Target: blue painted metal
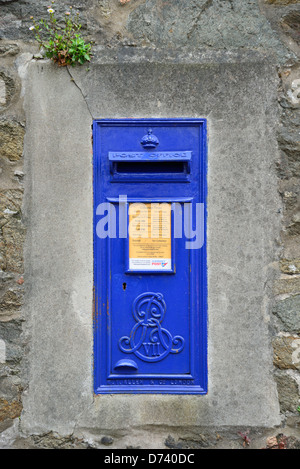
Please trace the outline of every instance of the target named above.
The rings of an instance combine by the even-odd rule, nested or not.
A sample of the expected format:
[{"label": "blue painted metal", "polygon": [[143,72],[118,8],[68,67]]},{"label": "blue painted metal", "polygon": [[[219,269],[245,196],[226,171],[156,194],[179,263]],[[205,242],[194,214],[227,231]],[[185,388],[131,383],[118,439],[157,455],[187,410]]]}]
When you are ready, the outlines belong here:
[{"label": "blue painted metal", "polygon": [[158,139],[153,133],[152,129],[148,129],[148,130],[147,134],[143,137],[141,141],[141,145],[146,149],[151,149],[155,148],[159,145],[159,141]]},{"label": "blue painted metal", "polygon": [[128,359],[121,359],[116,363],[114,367],[114,371],[124,373],[136,372],[138,370],[138,366],[135,361]]},{"label": "blue painted metal", "polygon": [[134,162],[145,161],[149,162],[152,161],[190,161],[191,159],[192,152],[188,151],[183,152],[153,152],[149,153],[143,152],[109,152],[108,156],[110,161],[136,161]]},{"label": "blue painted metal", "polygon": [[151,363],[163,360],[170,353],[174,353],[178,354],[184,348],[185,340],[182,336],[175,336],[174,339],[168,330],[161,327],[166,311],[166,304],[163,295],[159,293],[146,292],[138,296],[134,301],[132,309],[134,318],[136,323],[132,329],[129,336],[124,336],[119,339],[119,348],[125,353],[134,354],[142,360]]},{"label": "blue painted metal", "polygon": [[[204,220],[204,245],[198,249],[186,249],[186,237],[175,237],[172,224],[172,269],[168,272],[157,271],[131,272],[128,268],[128,238],[119,236],[100,239],[97,235],[97,225],[101,217],[96,213],[100,203],[111,203],[115,209],[118,235],[120,227],[121,200],[125,200],[125,210],[129,210],[127,204],[136,202],[153,203],[168,202],[182,207],[186,204],[206,203],[206,174],[207,170],[206,119],[119,119],[103,120],[94,120],[93,129],[94,155],[94,336],[94,393],[144,393],[203,394],[207,393],[207,293],[206,238],[206,209]],[[130,165],[119,173],[117,166],[119,162]],[[181,161],[182,167],[172,166],[174,162]],[[154,149],[159,145],[159,153]]]}]

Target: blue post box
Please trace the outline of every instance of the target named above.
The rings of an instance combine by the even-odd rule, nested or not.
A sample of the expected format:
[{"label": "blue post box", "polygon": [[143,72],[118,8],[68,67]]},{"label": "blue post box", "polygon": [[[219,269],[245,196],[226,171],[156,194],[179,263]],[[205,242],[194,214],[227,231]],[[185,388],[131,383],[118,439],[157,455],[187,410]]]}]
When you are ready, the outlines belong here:
[{"label": "blue post box", "polygon": [[114,119],[110,120],[95,120],[93,126],[94,167],[94,393],[144,393],[205,394],[207,390],[207,291],[206,256],[206,119]]}]

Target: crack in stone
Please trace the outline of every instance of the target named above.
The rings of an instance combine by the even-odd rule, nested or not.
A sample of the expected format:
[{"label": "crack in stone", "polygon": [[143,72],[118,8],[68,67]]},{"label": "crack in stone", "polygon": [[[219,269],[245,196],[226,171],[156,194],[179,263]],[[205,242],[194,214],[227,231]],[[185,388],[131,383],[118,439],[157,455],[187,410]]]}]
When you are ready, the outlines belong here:
[{"label": "crack in stone", "polygon": [[196,28],[200,19],[201,15],[213,4],[213,0],[207,0],[202,7],[197,15],[194,23],[190,30],[187,34],[187,38],[189,39]]},{"label": "crack in stone", "polygon": [[81,88],[80,87],[76,82],[70,71],[68,66],[66,66],[66,68],[71,79],[71,80],[78,89],[80,92],[86,104],[87,109],[92,119],[93,119],[93,116],[86,99],[86,95],[85,97],[84,95]]}]

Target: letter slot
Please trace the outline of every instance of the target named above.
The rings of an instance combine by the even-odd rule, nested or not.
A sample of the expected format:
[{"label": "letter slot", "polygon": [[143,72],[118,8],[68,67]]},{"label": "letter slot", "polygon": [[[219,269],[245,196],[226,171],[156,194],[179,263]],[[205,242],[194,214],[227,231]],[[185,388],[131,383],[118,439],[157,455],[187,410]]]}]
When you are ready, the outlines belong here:
[{"label": "letter slot", "polygon": [[155,152],[128,152],[124,153],[116,152],[109,152],[110,167],[112,176],[111,181],[123,182],[143,182],[147,181],[158,182],[176,182],[189,181],[190,165],[192,154],[190,151],[180,152]]}]

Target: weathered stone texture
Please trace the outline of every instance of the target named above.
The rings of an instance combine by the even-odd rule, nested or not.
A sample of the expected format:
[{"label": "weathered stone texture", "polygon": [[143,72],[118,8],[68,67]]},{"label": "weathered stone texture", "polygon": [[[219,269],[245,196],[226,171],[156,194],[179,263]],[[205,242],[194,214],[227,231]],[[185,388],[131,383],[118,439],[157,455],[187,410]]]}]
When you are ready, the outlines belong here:
[{"label": "weathered stone texture", "polygon": [[300,171],[300,159],[299,157],[300,147],[299,126],[288,127],[290,128],[283,128],[278,136],[278,142],[287,159],[288,169],[287,176],[298,176]]},{"label": "weathered stone texture", "polygon": [[25,237],[25,230],[24,226],[20,220],[14,218],[2,227],[2,238],[0,235],[0,248],[3,243],[3,249],[6,260],[5,264],[6,270],[17,273],[23,273],[24,269],[23,262],[23,244]]},{"label": "weathered stone texture", "polygon": [[17,400],[19,398],[20,388],[20,377],[13,373],[8,374],[4,372],[5,368],[4,365],[0,370],[0,385],[1,397],[6,400],[9,401]]},{"label": "weathered stone texture", "polygon": [[[132,0],[123,5],[117,0],[75,0],[71,3],[81,14],[83,31],[101,47],[122,48],[121,55],[130,50],[133,61],[135,46],[159,52],[179,49],[188,58],[186,51],[201,49],[239,51],[247,49],[258,50],[283,63],[291,56],[293,65],[287,65],[280,70],[281,82],[278,99],[281,112],[277,141],[282,155],[277,163],[279,182],[279,191],[282,197],[282,257],[278,269],[283,275],[277,279],[273,286],[272,295],[277,297],[273,309],[277,335],[273,338],[274,364],[277,369],[276,378],[281,411],[295,414],[299,400],[299,389],[295,377],[299,369],[300,293],[300,139],[300,67],[297,58],[297,46],[289,51],[285,45],[292,43],[299,47],[299,0],[184,0],[180,1],[150,0]],[[16,418],[20,415],[22,407],[21,403],[22,383],[20,377],[21,360],[24,353],[24,345],[21,340],[22,325],[21,312],[23,301],[23,249],[25,233],[22,217],[23,187],[23,142],[25,129],[20,114],[6,116],[5,112],[18,98],[16,80],[9,70],[14,70],[14,61],[22,49],[21,42],[28,41],[28,47],[36,47],[33,34],[29,29],[31,14],[37,19],[48,16],[46,9],[50,0],[0,0],[0,58],[8,62],[0,71],[0,164],[0,337],[1,342],[0,383],[0,422]],[[195,438],[183,437],[176,440],[171,436],[164,441],[167,448],[206,447],[217,445],[219,437],[209,435],[204,432]],[[71,437],[61,437],[51,432],[32,438],[30,445],[48,448],[82,446]],[[113,74],[106,84],[111,99],[103,113],[108,115],[117,100],[118,82]],[[141,72],[132,76],[128,86],[134,90],[130,101],[130,113],[138,112],[133,99],[135,92],[141,85]],[[153,100],[154,92],[148,97],[146,88],[144,92],[151,107],[147,112],[160,112]],[[269,24],[258,5],[264,4],[275,20]],[[55,9],[62,13],[69,7],[69,0],[60,0]],[[231,205],[237,209],[244,192],[232,196]],[[199,86],[198,77],[190,88],[184,90],[185,97],[192,94],[195,83]],[[196,115],[199,111],[199,102],[195,100],[192,104],[192,112]],[[214,94],[211,89],[212,97],[210,105],[205,111],[208,115],[214,105]],[[126,66],[119,70],[125,82],[127,78]],[[88,105],[93,109],[95,98],[87,96]],[[158,103],[165,101],[157,86]],[[283,46],[278,34],[286,36],[287,40]],[[171,112],[180,115],[180,105]],[[240,268],[246,262],[241,253]],[[234,79],[229,72],[224,81]],[[152,76],[148,81],[144,78],[151,90]],[[170,78],[170,82],[177,77],[175,72]],[[242,441],[235,442],[237,447],[242,445]],[[243,284],[243,291],[247,291],[247,285]],[[103,439],[103,446],[110,440]],[[145,58],[143,68],[148,66]],[[278,447],[280,438],[275,438]],[[56,308],[61,307],[61,299]],[[90,447],[83,442],[82,447]],[[248,91],[245,86],[245,97]]]},{"label": "weathered stone texture", "polygon": [[279,301],[275,304],[273,312],[280,319],[282,323],[282,327],[284,331],[300,333],[300,294],[297,295],[291,296],[281,301]]},{"label": "weathered stone texture", "polygon": [[[20,375],[21,363],[23,351],[23,344],[21,340],[22,325],[19,320],[14,320],[10,316],[8,322],[3,322],[0,312],[0,337],[2,344],[5,344],[4,354],[0,363],[0,422],[10,420],[20,416],[22,409],[21,399],[23,387]],[[10,306],[13,310],[21,299],[14,300],[14,296],[12,294]],[[5,309],[6,313],[7,314],[9,310]],[[3,305],[2,300],[0,305]]]},{"label": "weathered stone texture", "polygon": [[[4,68],[0,70],[0,111],[3,115],[0,119],[0,343],[1,347],[0,362],[0,432],[16,418],[20,416],[22,408],[21,400],[22,388],[20,376],[23,351],[23,344],[21,340],[22,324],[20,319],[24,293],[20,277],[24,270],[23,259],[23,247],[25,232],[22,216],[23,190],[22,184],[23,168],[23,142],[25,131],[24,125],[20,123],[23,119],[20,105],[15,106],[18,98],[18,84],[16,84],[14,61],[20,51],[19,45],[12,43],[0,43],[0,58]],[[2,4],[0,9],[2,13]]]},{"label": "weathered stone texture", "polygon": [[273,339],[274,357],[274,362],[275,366],[281,369],[293,369],[300,370],[300,338],[296,336],[280,336]]},{"label": "weathered stone texture", "polygon": [[[109,47],[122,46],[145,46],[176,49],[184,47],[191,48],[206,47],[220,49],[252,48],[266,50],[271,54],[285,55],[286,51],[259,10],[257,0],[183,0],[179,2],[162,0],[133,0],[122,5],[119,0],[92,0],[88,3],[81,0],[76,0],[71,4],[81,13],[80,17],[84,32],[98,44],[103,44]],[[33,40],[35,35],[28,28],[32,23],[30,19],[31,14],[36,19],[47,18],[47,7],[49,2],[34,0],[23,0],[19,2],[12,2],[4,4],[0,12],[0,35],[10,40],[20,39]],[[55,4],[56,11],[63,14],[69,7],[69,0],[63,0]]]},{"label": "weathered stone texture", "polygon": [[1,71],[0,72],[0,111],[1,111],[6,108],[5,107],[9,105],[13,96],[15,92],[15,84],[13,79],[7,74]]},{"label": "weathered stone texture", "polygon": [[[273,312],[275,317],[278,334],[273,340],[274,356],[274,364],[281,373],[276,375],[278,394],[282,413],[290,412],[296,414],[299,401],[299,387],[295,377],[299,375],[299,346],[300,340],[299,336],[300,328],[300,270],[299,260],[300,252],[299,248],[300,244],[300,162],[300,85],[299,64],[295,61],[293,65],[284,67],[280,70],[281,84],[279,91],[279,101],[281,112],[278,136],[278,143],[281,150],[281,160],[278,165],[278,174],[280,179],[279,188],[283,203],[282,258],[280,262],[280,269],[283,275],[274,283],[274,295],[280,295],[280,299],[274,305]],[[289,10],[278,22],[283,32],[297,44],[299,40],[299,10]],[[278,1],[273,3],[282,6],[297,2],[282,2]],[[292,370],[296,374],[292,376],[288,373]]]},{"label": "weathered stone texture", "polygon": [[22,320],[13,320],[15,321],[1,322],[0,320],[0,335],[1,339],[5,341],[6,345],[6,364],[14,370],[14,375],[18,370],[18,366],[22,358],[23,348],[22,350],[23,343],[21,338],[22,328]]},{"label": "weathered stone texture", "polygon": [[[295,60],[293,65],[282,67],[280,71],[281,85],[279,89],[280,125],[278,132],[278,144],[281,151],[281,159],[278,163],[279,191],[282,197],[283,206],[282,219],[283,228],[281,236],[282,250],[282,256],[279,267],[282,274],[274,283],[273,289],[275,296],[279,295],[273,307],[274,317],[278,335],[273,339],[274,365],[279,372],[275,374],[281,412],[296,414],[300,395],[299,386],[300,336],[300,266],[299,262],[300,252],[299,248],[300,244],[300,157],[300,88],[299,61]],[[290,10],[282,17],[278,16],[278,24],[286,35],[288,44],[299,44],[299,11]],[[286,5],[300,2],[276,1],[274,5]],[[297,47],[292,49],[297,52]]]},{"label": "weathered stone texture", "polygon": [[12,290],[9,290],[4,293],[4,295],[0,297],[0,321],[4,321],[13,319],[20,316],[20,309],[23,303],[22,301],[23,297],[22,298],[21,292],[17,292]]},{"label": "weathered stone texture", "polygon": [[284,6],[288,5],[293,4],[299,3],[299,0],[266,0],[264,1],[268,4]]},{"label": "weathered stone texture", "polygon": [[25,234],[25,229],[21,219],[21,207],[23,196],[23,190],[10,190],[8,191],[0,191],[0,246],[1,262],[3,270],[18,273],[23,273],[23,245]]},{"label": "weathered stone texture", "polygon": [[300,43],[300,10],[294,10],[296,11],[291,11],[284,15],[281,20],[281,26],[284,32],[299,45]]},{"label": "weathered stone texture", "polygon": [[19,400],[15,400],[10,402],[2,398],[0,398],[0,422],[7,419],[14,419],[20,416],[22,409],[22,405],[20,401]]},{"label": "weathered stone texture", "polygon": [[298,385],[296,381],[293,377],[286,373],[283,372],[279,373],[279,372],[275,374],[275,379],[276,379],[279,398],[280,406],[282,412],[287,412],[296,413],[300,402],[299,395],[299,389]]},{"label": "weathered stone texture", "polygon": [[274,282],[273,289],[274,295],[294,295],[300,293],[300,276],[294,275],[292,276],[282,276],[282,278],[276,279]]},{"label": "weathered stone texture", "polygon": [[0,42],[0,56],[3,57],[9,56],[13,56],[17,55],[20,51],[20,49],[18,45],[14,43],[1,44]]},{"label": "weathered stone texture", "polygon": [[300,274],[300,259],[292,259],[290,260],[286,259],[282,259],[280,262],[280,267],[282,272],[286,274]]},{"label": "weathered stone texture", "polygon": [[23,142],[25,130],[24,126],[16,122],[2,119],[0,122],[0,155],[1,159],[6,158],[10,161],[15,161],[19,160],[22,156],[23,148]]},{"label": "weathered stone texture", "polygon": [[[49,16],[47,12],[47,8],[52,2],[35,0],[23,0],[19,1],[12,1],[1,4],[0,13],[0,37],[7,39],[34,40],[34,34],[28,29],[32,24],[30,17],[33,16],[38,20],[41,18],[47,19]],[[63,0],[56,3],[55,9],[62,14],[69,9],[70,4],[67,0]],[[71,3],[74,7],[88,9],[88,7],[84,1],[73,0]],[[84,14],[81,22],[84,24]]]},{"label": "weathered stone texture", "polygon": [[128,32],[132,34],[135,40],[142,45],[154,44],[158,47],[213,47],[218,49],[255,48],[263,48],[271,52],[275,50],[279,51],[281,47],[265,19],[261,14],[256,0],[233,0],[225,2],[221,0],[186,0],[179,2],[169,2],[158,0],[147,0],[131,13],[128,22]]}]

